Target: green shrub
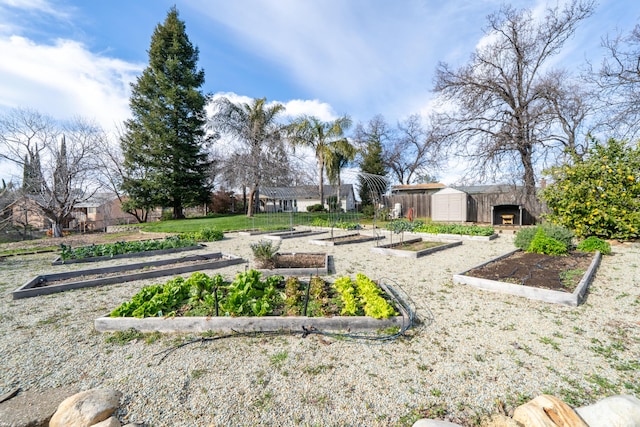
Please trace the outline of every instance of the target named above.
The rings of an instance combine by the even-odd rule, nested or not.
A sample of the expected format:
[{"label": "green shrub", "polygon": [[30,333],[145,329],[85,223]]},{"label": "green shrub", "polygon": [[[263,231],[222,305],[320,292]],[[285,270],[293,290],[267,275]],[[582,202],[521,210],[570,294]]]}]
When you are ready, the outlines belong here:
[{"label": "green shrub", "polygon": [[526,251],[539,230],[543,230],[545,236],[552,238],[563,243],[567,249],[571,248],[574,235],[572,231],[563,226],[550,223],[543,223],[535,227],[523,228],[517,232],[514,242],[515,246]]},{"label": "green shrub", "polygon": [[307,207],[307,211],[310,212],[324,212],[325,210],[324,206],[321,204],[316,204],[308,206]]},{"label": "green shrub", "polygon": [[280,243],[275,243],[271,240],[261,240],[256,243],[252,243],[250,246],[259,268],[271,268],[275,267],[275,261],[276,255],[280,245]]},{"label": "green shrub", "polygon": [[610,239],[630,240],[637,239],[640,235],[640,143],[611,139],[604,143],[591,139],[590,148],[584,156],[574,158],[570,162],[552,168],[542,174],[549,176],[551,184],[542,191],[540,196],[550,209],[546,217],[556,223],[562,224],[575,231],[578,237],[595,236]]},{"label": "green shrub", "polygon": [[562,242],[546,235],[545,231],[541,228],[538,228],[534,237],[531,242],[530,246],[528,247],[527,252],[551,255],[565,255],[568,251],[568,247]]},{"label": "green shrub", "polygon": [[583,252],[593,252],[598,251],[605,255],[609,255],[612,253],[610,244],[604,240],[599,238],[595,236],[591,236],[586,239],[582,241],[577,245],[577,249]]}]

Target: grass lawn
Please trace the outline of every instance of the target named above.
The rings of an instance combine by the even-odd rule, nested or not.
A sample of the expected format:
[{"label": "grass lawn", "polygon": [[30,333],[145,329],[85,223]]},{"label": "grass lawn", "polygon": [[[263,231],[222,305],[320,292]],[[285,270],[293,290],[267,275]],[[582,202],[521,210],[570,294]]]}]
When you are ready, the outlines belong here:
[{"label": "grass lawn", "polygon": [[298,226],[311,226],[314,219],[318,218],[323,219],[329,218],[336,221],[340,220],[354,222],[364,222],[358,219],[357,214],[348,213],[346,214],[337,214],[299,212],[295,213],[286,213],[256,214],[252,219],[243,214],[237,215],[219,215],[181,220],[172,220],[157,222],[146,223],[137,225],[146,231],[155,232],[159,232],[176,233],[197,231],[203,228],[212,228],[224,231],[232,231],[257,229],[264,230],[272,230],[285,229]]}]

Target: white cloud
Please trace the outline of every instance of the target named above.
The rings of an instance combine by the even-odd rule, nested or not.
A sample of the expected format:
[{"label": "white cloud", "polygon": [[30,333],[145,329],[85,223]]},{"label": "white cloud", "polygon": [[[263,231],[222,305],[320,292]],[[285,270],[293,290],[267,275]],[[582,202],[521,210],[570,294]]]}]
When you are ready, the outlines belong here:
[{"label": "white cloud", "polygon": [[129,116],[128,99],[130,91],[129,84],[144,67],[140,64],[135,64],[95,54],[86,49],[82,44],[71,40],[59,39],[52,45],[39,44],[21,36],[13,36],[6,38],[0,38],[0,49],[7,60],[0,62],[0,80],[4,83],[0,87],[0,106],[5,108],[26,107],[34,109],[60,119],[68,119],[74,116],[80,116],[95,120],[107,130],[112,129]]}]

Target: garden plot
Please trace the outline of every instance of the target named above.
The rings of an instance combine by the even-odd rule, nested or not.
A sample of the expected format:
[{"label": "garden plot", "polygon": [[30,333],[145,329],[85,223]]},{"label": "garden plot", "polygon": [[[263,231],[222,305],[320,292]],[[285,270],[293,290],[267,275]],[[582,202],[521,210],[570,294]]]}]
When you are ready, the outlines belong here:
[{"label": "garden plot", "polygon": [[[387,333],[390,329],[400,334],[412,327],[414,320],[414,311],[400,292],[384,282],[376,283],[359,274],[354,283],[365,282],[379,290],[372,296],[368,290],[356,299],[345,298],[353,287],[364,289],[365,285],[348,285],[346,293],[335,281],[336,286],[317,277],[307,281],[269,277],[263,280],[255,269],[238,274],[233,282],[225,284],[220,277],[211,277],[197,273],[187,280],[181,279],[171,281],[157,288],[157,292],[165,292],[167,285],[178,290],[170,292],[167,298],[178,299],[173,303],[166,302],[161,304],[171,313],[160,313],[153,315],[158,309],[155,304],[162,299],[154,293],[153,289],[143,290],[129,302],[124,303],[110,314],[96,319],[94,325],[98,332],[124,331],[132,328],[142,332],[189,333],[298,332],[310,331],[337,331]],[[351,281],[349,276],[338,280]],[[183,294],[187,299],[176,297]],[[284,300],[277,296],[285,294]],[[242,290],[238,295],[234,290]]]},{"label": "garden plot", "polygon": [[462,241],[459,240],[455,241],[425,240],[421,238],[415,238],[413,239],[405,240],[400,242],[382,245],[370,248],[370,251],[376,253],[384,255],[400,257],[417,258],[436,252],[461,245]]},{"label": "garden plot", "polygon": [[18,299],[50,294],[73,289],[98,286],[173,275],[202,270],[216,269],[245,262],[245,260],[234,255],[219,253],[210,253],[185,257],[99,268],[43,275],[36,276],[12,292],[13,299]]},{"label": "garden plot", "polygon": [[572,253],[566,256],[557,256],[529,253],[516,250],[466,271],[453,276],[454,283],[465,284],[481,289],[514,295],[536,300],[572,306],[577,306],[584,300],[587,290],[598,267],[601,259],[600,251],[594,254],[588,253]]}]

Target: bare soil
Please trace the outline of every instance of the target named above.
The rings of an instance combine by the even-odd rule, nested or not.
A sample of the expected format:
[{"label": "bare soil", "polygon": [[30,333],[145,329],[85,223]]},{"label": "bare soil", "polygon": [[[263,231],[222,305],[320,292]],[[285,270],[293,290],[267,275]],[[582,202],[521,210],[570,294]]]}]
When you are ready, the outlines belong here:
[{"label": "bare soil", "polygon": [[426,241],[416,241],[418,242],[402,243],[398,243],[391,246],[384,246],[390,249],[400,250],[404,250],[417,252],[423,250],[443,245],[446,244],[442,242]]},{"label": "bare soil", "polygon": [[275,258],[275,268],[324,268],[325,254],[313,254],[297,253],[295,254],[278,254]]},{"label": "bare soil", "polygon": [[593,253],[573,252],[565,256],[555,256],[518,251],[507,257],[468,271],[465,275],[480,278],[560,291],[573,292],[589,267],[594,257]]}]

